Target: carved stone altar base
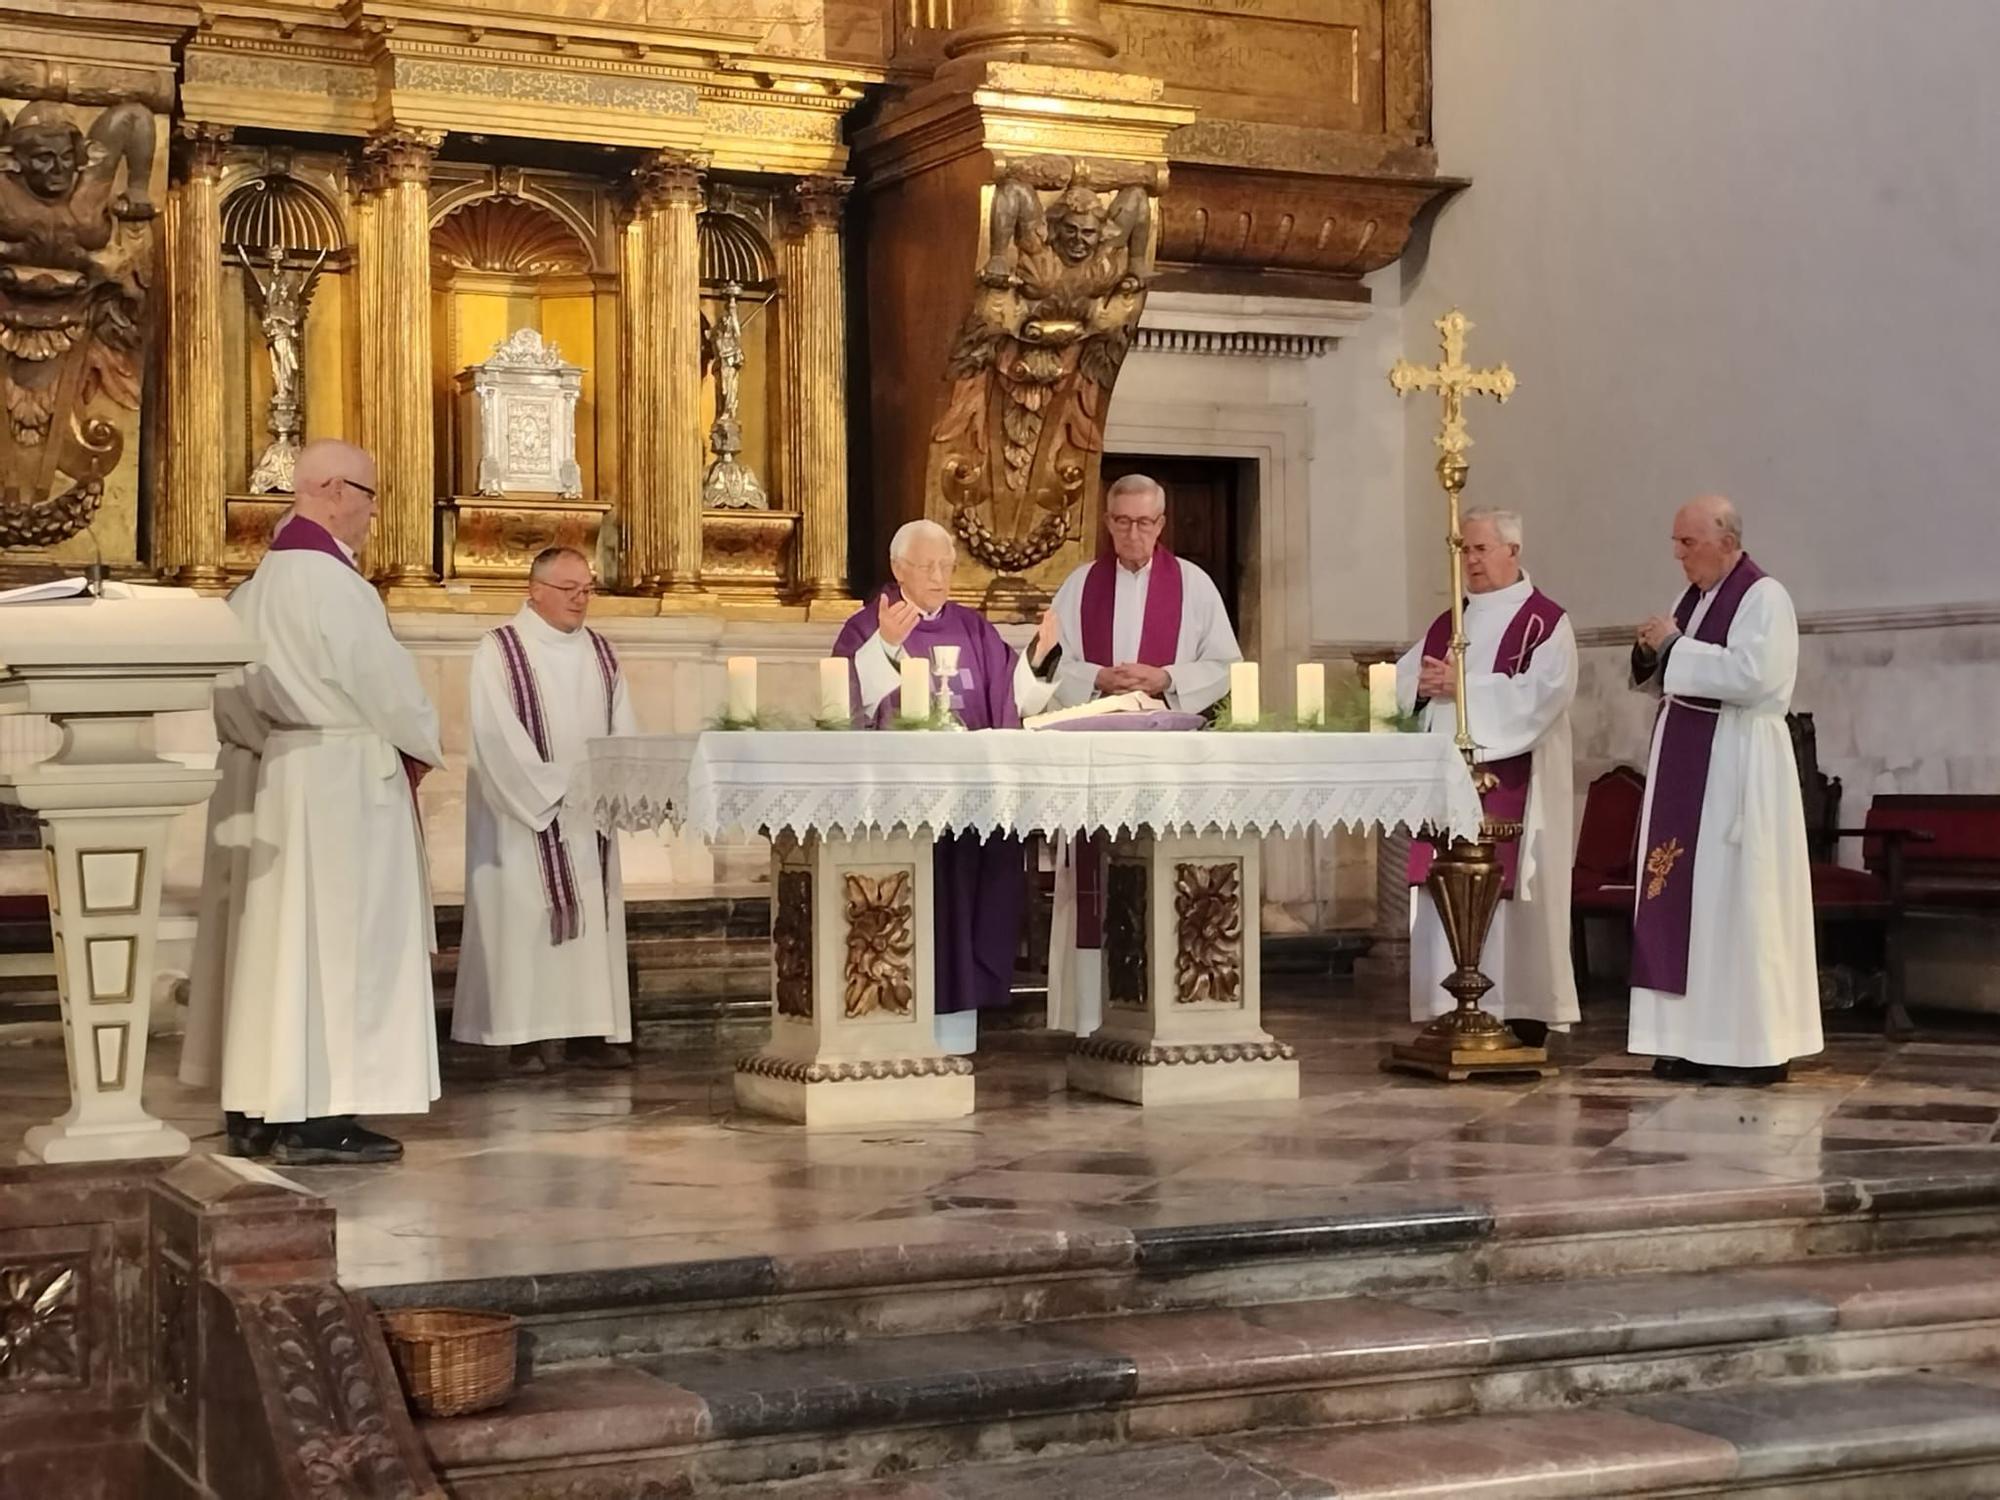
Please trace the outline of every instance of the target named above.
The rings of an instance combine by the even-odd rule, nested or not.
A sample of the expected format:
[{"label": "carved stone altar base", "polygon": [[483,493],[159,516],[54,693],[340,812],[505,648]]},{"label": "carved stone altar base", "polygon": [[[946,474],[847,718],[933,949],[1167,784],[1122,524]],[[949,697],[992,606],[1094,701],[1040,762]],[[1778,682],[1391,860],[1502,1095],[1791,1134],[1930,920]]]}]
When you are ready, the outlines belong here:
[{"label": "carved stone altar base", "polygon": [[974,1110],[974,1080],[971,1060],[939,1053],[935,1028],[933,895],[931,840],[899,836],[852,839],[814,836],[803,841],[781,836],[773,845],[773,1034],[766,1048],[738,1059],[734,1094],[740,1108],[814,1126],[961,1118]]},{"label": "carved stone altar base", "polygon": [[1257,837],[1208,834],[1199,836],[1142,834],[1115,840],[1107,857],[1103,943],[1103,1024],[1097,1032],[1074,1043],[1068,1062],[1069,1087],[1142,1105],[1297,1098],[1300,1070],[1293,1049],[1262,1029],[1259,933],[1261,846]]}]

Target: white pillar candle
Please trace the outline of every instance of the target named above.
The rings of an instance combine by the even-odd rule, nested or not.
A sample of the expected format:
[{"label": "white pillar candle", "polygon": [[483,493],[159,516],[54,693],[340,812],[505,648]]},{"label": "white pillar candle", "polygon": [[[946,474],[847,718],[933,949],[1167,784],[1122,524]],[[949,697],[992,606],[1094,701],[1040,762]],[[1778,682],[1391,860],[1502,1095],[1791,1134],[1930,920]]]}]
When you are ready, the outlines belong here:
[{"label": "white pillar candle", "polygon": [[911,719],[928,719],[930,712],[930,663],[926,657],[907,652],[900,663],[900,716]]},{"label": "white pillar candle", "polygon": [[1297,723],[1304,725],[1323,722],[1326,716],[1325,681],[1325,668],[1320,662],[1300,663],[1296,669],[1295,715]]},{"label": "white pillar candle", "polygon": [[1261,717],[1258,670],[1255,662],[1237,662],[1230,666],[1230,715],[1232,724],[1241,727],[1253,727]]},{"label": "white pillar candle", "polygon": [[754,720],[757,714],[757,663],[754,657],[731,657],[726,660],[727,687],[725,717],[731,721],[744,722]]},{"label": "white pillar candle", "polygon": [[1368,685],[1370,728],[1373,732],[1394,732],[1399,715],[1396,680],[1396,666],[1392,663],[1375,663],[1368,666]]},{"label": "white pillar candle", "polygon": [[819,664],[819,708],[817,717],[824,722],[836,721],[845,722],[850,718],[849,663],[845,658],[824,658]]}]

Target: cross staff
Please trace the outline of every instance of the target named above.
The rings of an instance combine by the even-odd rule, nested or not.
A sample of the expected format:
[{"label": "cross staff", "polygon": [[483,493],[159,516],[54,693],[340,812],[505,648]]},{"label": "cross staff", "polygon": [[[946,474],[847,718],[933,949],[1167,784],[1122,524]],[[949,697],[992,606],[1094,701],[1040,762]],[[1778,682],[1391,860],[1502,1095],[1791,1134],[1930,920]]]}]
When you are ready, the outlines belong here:
[{"label": "cross staff", "polygon": [[1414,392],[1439,392],[1442,402],[1442,427],[1434,443],[1442,451],[1436,470],[1448,497],[1452,632],[1449,649],[1456,677],[1456,746],[1471,766],[1477,749],[1469,731],[1466,703],[1463,549],[1459,499],[1470,466],[1463,453],[1471,444],[1463,414],[1464,394],[1490,395],[1503,404],[1516,389],[1516,377],[1505,363],[1483,370],[1470,369],[1465,360],[1465,334],[1475,325],[1456,307],[1435,321],[1444,354],[1438,366],[1422,367],[1400,358],[1389,372],[1390,383],[1399,396]]}]

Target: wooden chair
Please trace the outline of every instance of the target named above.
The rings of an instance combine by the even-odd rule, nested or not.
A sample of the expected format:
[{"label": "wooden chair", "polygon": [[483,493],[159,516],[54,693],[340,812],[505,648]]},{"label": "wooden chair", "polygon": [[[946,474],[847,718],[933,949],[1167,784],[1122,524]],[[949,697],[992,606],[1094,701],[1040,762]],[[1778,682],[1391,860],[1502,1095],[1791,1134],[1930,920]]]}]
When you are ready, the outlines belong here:
[{"label": "wooden chair", "polygon": [[1638,840],[1645,793],[1645,779],[1637,769],[1620,764],[1593,781],[1587,791],[1577,839],[1572,886],[1572,958],[1579,989],[1589,985],[1588,924],[1593,920],[1621,923],[1629,931],[1634,897]]}]

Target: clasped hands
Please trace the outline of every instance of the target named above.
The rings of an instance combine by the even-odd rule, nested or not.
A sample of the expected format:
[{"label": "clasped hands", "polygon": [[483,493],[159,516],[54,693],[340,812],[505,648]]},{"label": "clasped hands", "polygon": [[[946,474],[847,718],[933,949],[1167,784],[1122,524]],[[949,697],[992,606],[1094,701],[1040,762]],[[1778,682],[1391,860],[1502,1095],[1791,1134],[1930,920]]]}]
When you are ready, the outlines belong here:
[{"label": "clasped hands", "polygon": [[1416,695],[1419,700],[1450,701],[1456,698],[1457,682],[1455,669],[1449,660],[1424,656],[1421,661]]},{"label": "clasped hands", "polygon": [[1166,669],[1139,663],[1129,663],[1100,668],[1095,679],[1096,690],[1104,694],[1116,694],[1135,691],[1145,692],[1157,697],[1164,696],[1171,686],[1171,677]]},{"label": "clasped hands", "polygon": [[1640,648],[1656,655],[1670,639],[1679,633],[1680,627],[1672,617],[1657,615],[1649,618],[1636,628],[1636,642]]}]

